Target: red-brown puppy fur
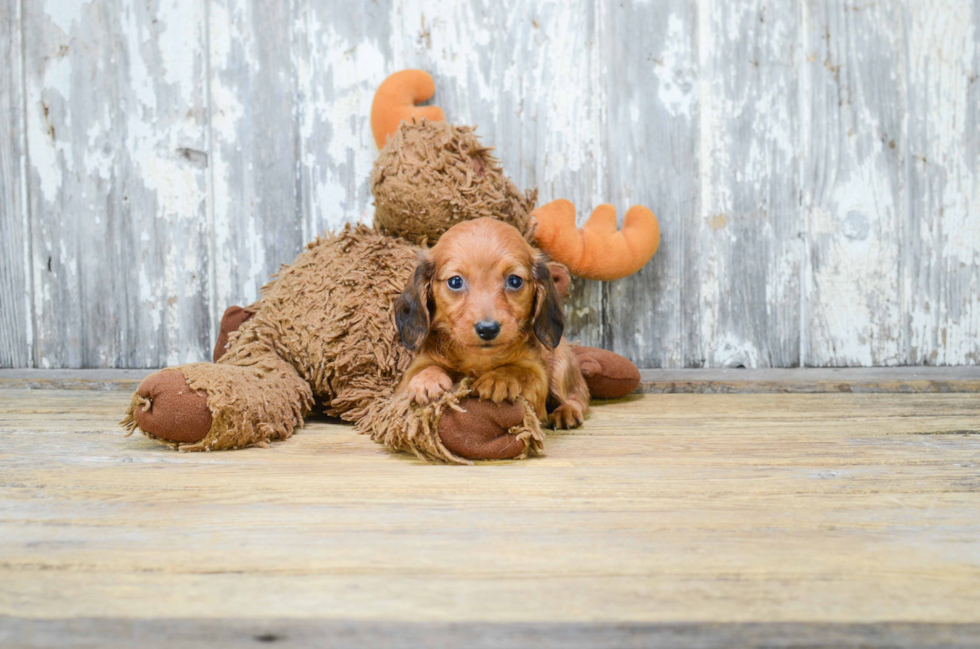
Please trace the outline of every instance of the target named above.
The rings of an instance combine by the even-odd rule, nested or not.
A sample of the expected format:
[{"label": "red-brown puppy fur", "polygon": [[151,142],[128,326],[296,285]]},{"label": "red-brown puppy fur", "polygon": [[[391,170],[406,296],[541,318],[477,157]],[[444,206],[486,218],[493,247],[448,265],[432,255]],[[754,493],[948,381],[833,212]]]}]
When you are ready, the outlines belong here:
[{"label": "red-brown puppy fur", "polygon": [[[475,378],[472,389],[479,397],[499,403],[521,395],[531,403],[541,421],[548,421],[560,428],[574,428],[583,422],[590,394],[570,348],[562,338],[564,322],[560,301],[545,258],[527,243],[516,228],[495,219],[483,218],[459,223],[443,234],[436,246],[422,254],[413,278],[396,305],[396,322],[404,345],[419,353],[406,372],[398,389],[422,405],[435,399],[463,377]],[[549,417],[547,405],[554,407]]]}]

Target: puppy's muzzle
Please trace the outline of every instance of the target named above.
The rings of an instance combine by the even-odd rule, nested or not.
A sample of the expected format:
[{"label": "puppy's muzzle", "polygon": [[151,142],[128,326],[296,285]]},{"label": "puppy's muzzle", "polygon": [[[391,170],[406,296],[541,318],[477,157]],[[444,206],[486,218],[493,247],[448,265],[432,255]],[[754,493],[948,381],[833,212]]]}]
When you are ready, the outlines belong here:
[{"label": "puppy's muzzle", "polygon": [[479,338],[485,341],[492,341],[497,337],[500,331],[501,327],[499,322],[491,320],[485,320],[475,324],[474,328]]}]

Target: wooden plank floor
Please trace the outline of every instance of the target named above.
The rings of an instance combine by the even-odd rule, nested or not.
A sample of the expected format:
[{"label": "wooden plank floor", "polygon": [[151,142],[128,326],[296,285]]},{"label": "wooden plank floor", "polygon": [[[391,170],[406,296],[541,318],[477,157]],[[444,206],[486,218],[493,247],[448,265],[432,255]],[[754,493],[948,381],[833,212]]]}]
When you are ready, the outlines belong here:
[{"label": "wooden plank floor", "polygon": [[[709,369],[641,369],[641,381],[637,393],[775,393],[880,392],[915,393],[926,392],[980,392],[980,367],[972,366],[926,367],[744,369],[719,368]],[[75,370],[0,369],[0,389],[21,389],[118,390],[132,392],[145,377],[154,371],[146,369]]]},{"label": "wooden plank floor", "polygon": [[344,425],[316,419],[289,441],[265,449],[182,455],[137,436],[125,438],[116,424],[128,399],[123,392],[0,389],[0,646],[73,635],[79,638],[163,638],[146,629],[166,628],[172,635],[210,629],[211,641],[234,641],[243,628],[255,642],[318,637],[330,630],[358,643],[370,638],[406,643],[398,629],[410,628],[430,646],[461,646],[460,629],[482,629],[488,647],[508,639],[539,647],[564,638],[607,646],[723,646],[801,637],[893,645],[970,644],[980,633],[980,399],[977,394],[646,394],[596,406],[584,429],[549,436],[544,458],[464,467],[433,465],[386,451]]}]

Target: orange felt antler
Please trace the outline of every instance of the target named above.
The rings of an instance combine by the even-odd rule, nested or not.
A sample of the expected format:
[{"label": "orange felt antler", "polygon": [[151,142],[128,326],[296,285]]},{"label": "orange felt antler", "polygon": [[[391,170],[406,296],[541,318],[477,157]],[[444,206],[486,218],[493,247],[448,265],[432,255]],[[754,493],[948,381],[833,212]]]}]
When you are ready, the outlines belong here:
[{"label": "orange felt antler", "polygon": [[544,205],[532,213],[538,224],[535,235],[538,246],[555,260],[567,266],[572,273],[584,278],[608,281],[631,275],[644,266],[656,252],[660,241],[659,223],[652,211],[640,205],[631,207],[626,213],[622,230],[617,231],[617,221],[615,207],[604,203],[596,208],[583,228],[577,229],[575,223],[575,206],[569,201],[561,199]]},{"label": "orange felt antler", "polygon": [[416,106],[417,103],[430,99],[436,93],[433,78],[425,71],[409,69],[392,74],[381,84],[375,94],[371,111],[371,128],[379,150],[385,146],[388,137],[395,133],[402,121],[425,118],[431,121],[441,121],[446,119],[443,112],[438,106]]}]

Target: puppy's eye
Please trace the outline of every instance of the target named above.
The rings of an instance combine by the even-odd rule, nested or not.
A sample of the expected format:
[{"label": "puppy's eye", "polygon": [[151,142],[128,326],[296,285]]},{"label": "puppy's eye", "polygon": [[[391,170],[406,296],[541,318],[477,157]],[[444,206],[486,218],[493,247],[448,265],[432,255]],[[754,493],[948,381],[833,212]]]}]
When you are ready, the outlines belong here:
[{"label": "puppy's eye", "polygon": [[447,284],[450,289],[456,291],[463,289],[463,279],[459,276],[453,276],[447,280]]},{"label": "puppy's eye", "polygon": [[524,280],[520,277],[516,275],[510,275],[507,279],[507,286],[512,289],[519,289],[523,286]]}]

